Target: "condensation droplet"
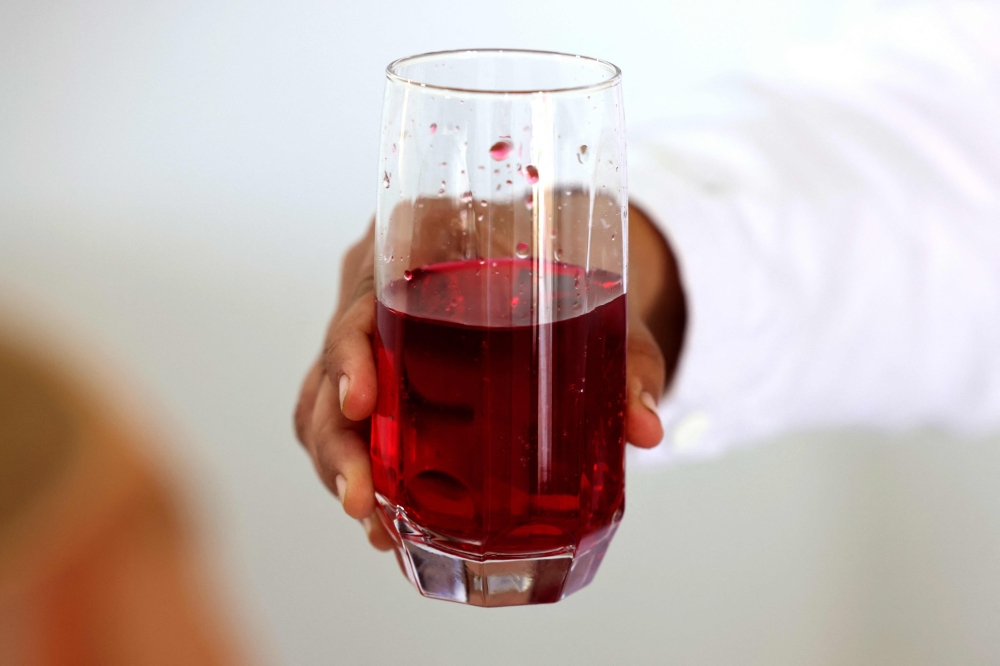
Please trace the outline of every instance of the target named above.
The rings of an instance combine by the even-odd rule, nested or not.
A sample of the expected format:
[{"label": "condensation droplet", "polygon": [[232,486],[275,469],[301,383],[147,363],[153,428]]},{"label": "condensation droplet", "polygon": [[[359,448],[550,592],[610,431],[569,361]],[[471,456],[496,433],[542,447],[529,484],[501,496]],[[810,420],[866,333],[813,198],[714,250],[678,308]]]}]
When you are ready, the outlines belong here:
[{"label": "condensation droplet", "polygon": [[491,158],[497,161],[501,161],[507,158],[513,147],[512,142],[507,140],[501,140],[492,145],[489,151]]},{"label": "condensation droplet", "polygon": [[441,187],[438,192],[438,196],[440,197],[444,196],[445,192],[445,188]]},{"label": "condensation droplet", "polygon": [[577,153],[577,158],[580,164],[585,162],[588,158],[588,145],[581,145]]},{"label": "condensation droplet", "polygon": [[397,151],[397,147],[395,143],[393,144],[392,145],[392,152],[394,155]]},{"label": "condensation droplet", "polygon": [[533,195],[532,193],[528,193],[525,198],[525,205],[528,210],[531,210],[533,207]]},{"label": "condensation droplet", "polygon": [[467,191],[461,195],[460,199],[460,203],[465,204],[469,204],[473,199],[473,195],[471,191]]},{"label": "condensation droplet", "polygon": [[408,270],[404,270],[403,275],[406,281],[411,281],[413,277],[413,275],[411,271],[407,269]]},{"label": "condensation droplet", "polygon": [[484,208],[488,205],[486,200],[480,200],[479,205]]},{"label": "condensation droplet", "polygon": [[477,218],[477,220],[481,222],[483,220],[484,216],[482,215],[478,215]]},{"label": "condensation droplet", "polygon": [[391,178],[390,174],[387,173],[389,172],[384,172],[383,179],[382,178],[383,187],[387,189],[390,187]]},{"label": "condensation droplet", "polygon": [[562,249],[557,247],[554,251],[554,258],[557,262],[562,260]]},{"label": "condensation droplet", "polygon": [[430,126],[430,133],[432,134],[436,133],[437,129],[437,124],[433,122]]},{"label": "condensation droplet", "polygon": [[515,253],[517,257],[522,258],[527,258],[529,251],[529,247],[526,243],[522,241],[517,244],[515,248]]},{"label": "condensation droplet", "polygon": [[616,237],[616,234],[613,233],[611,237],[611,240],[614,241]]},{"label": "condensation droplet", "polygon": [[524,169],[525,177],[528,183],[533,184],[537,183],[539,178],[537,168],[532,165],[527,165]]}]

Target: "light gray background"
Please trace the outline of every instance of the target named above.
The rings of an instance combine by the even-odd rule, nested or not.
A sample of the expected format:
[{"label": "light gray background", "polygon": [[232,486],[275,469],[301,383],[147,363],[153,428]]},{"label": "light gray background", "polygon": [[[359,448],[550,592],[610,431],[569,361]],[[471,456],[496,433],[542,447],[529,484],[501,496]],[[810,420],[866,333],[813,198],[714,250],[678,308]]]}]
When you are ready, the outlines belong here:
[{"label": "light gray background", "polygon": [[404,581],[390,555],[376,555],[319,484],[293,440],[290,415],[301,376],[316,351],[334,299],[339,256],[361,231],[376,195],[374,165],[384,64],[397,57],[427,50],[474,46],[532,47],[585,53],[611,59],[624,69],[629,122],[691,110],[694,86],[717,74],[738,70],[781,74],[786,47],[798,41],[828,38],[871,11],[870,2],[767,0],[576,1],[436,2],[97,1],[92,2],[0,1],[0,317],[25,330],[40,331],[95,378],[143,404],[175,446],[165,451],[188,495],[221,588],[241,624],[243,639],[262,662],[286,664],[480,663],[485,664],[983,664],[1000,662],[1000,510],[998,441],[962,442],[929,433],[888,437],[849,433],[796,436],[711,463],[651,474],[631,471],[627,517],[593,586],[565,602],[549,607],[484,610],[422,600]]}]

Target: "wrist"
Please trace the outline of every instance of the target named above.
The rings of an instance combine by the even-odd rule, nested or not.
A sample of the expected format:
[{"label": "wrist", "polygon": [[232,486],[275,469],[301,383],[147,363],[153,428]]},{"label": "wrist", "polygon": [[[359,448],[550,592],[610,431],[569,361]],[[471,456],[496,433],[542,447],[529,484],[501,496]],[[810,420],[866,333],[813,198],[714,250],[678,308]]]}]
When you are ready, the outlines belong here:
[{"label": "wrist", "polygon": [[642,210],[630,204],[629,209],[629,299],[633,317],[640,319],[650,330],[656,339],[664,358],[668,386],[673,376],[680,354],[687,322],[687,307],[677,262],[669,241]]}]

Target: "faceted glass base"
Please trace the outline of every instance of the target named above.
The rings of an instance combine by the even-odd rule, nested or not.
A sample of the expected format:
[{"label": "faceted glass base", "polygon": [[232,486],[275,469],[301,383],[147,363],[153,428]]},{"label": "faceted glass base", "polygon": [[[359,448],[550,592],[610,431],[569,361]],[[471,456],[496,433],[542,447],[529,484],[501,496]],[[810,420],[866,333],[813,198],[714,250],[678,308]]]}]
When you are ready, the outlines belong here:
[{"label": "faceted glass base", "polygon": [[389,503],[380,496],[380,516],[395,541],[397,559],[403,572],[423,596],[478,606],[508,606],[556,602],[589,584],[597,571],[617,526],[617,522],[584,538],[578,547],[551,552],[494,558],[480,558],[467,554],[460,554],[463,543],[450,544],[440,536],[427,533],[408,519],[405,510]]}]

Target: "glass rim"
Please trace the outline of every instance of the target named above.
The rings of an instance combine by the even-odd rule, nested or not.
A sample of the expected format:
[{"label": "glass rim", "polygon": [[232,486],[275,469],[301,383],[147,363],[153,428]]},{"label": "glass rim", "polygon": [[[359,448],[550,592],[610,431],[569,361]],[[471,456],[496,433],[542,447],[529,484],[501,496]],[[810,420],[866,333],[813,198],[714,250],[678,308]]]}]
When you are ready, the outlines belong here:
[{"label": "glass rim", "polygon": [[[622,74],[620,68],[608,61],[589,56],[552,51],[529,49],[513,49],[485,48],[483,49],[459,49],[435,51],[403,57],[392,61],[386,68],[386,78],[391,82],[420,88],[464,95],[524,95],[598,92],[617,85],[621,82]],[[438,85],[407,78],[397,73],[401,67],[422,60],[428,60],[448,56],[471,55],[490,55],[510,54],[540,56],[551,58],[582,60],[604,68],[609,74],[608,78],[592,84],[554,88],[541,88],[510,90],[498,90],[476,89]]]}]

